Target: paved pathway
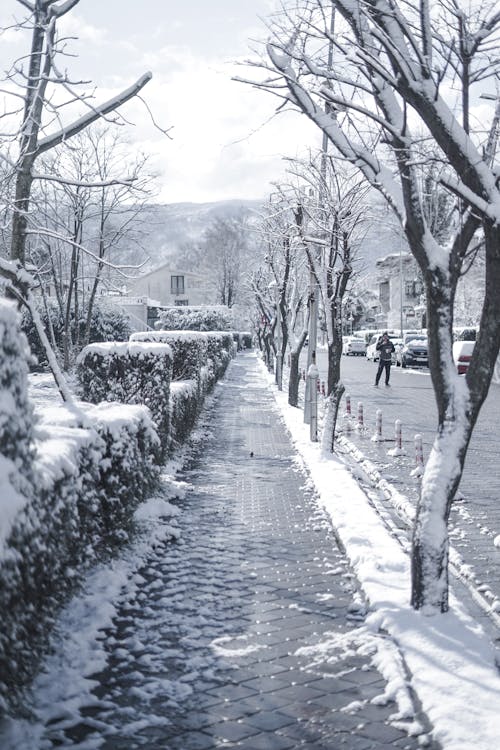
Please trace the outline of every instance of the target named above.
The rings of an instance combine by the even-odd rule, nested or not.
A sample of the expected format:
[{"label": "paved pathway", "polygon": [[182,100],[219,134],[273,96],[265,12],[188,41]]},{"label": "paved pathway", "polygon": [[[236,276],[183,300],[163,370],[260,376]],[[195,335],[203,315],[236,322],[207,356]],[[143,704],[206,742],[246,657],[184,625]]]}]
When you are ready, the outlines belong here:
[{"label": "paved pathway", "polygon": [[[370,702],[383,694],[386,684],[369,659],[376,639],[363,629],[364,602],[331,527],[295,462],[294,452],[253,355],[241,355],[232,363],[226,380],[220,388],[210,419],[211,434],[184,477],[193,487],[183,502],[179,518],[180,538],[157,547],[137,577],[134,595],[122,606],[111,629],[103,634],[108,655],[107,669],[94,676],[97,705],[81,712],[85,717],[76,724],[63,716],[46,728],[43,747],[167,750],[190,750],[210,748],[349,750],[418,749],[419,737],[409,737],[400,724],[389,719],[398,709],[392,701]],[[299,653],[302,647],[311,647],[312,651]]]}]

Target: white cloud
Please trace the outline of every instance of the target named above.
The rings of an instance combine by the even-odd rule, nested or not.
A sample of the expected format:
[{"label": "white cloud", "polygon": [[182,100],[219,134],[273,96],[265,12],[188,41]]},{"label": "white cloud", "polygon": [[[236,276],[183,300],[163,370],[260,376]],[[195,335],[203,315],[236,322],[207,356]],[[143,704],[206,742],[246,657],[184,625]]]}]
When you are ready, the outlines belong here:
[{"label": "white cloud", "polygon": [[[164,126],[172,126],[172,142],[151,134],[150,126],[138,125],[138,137],[144,137],[157,153],[156,162],[165,176],[165,185],[162,191],[163,200],[209,200],[232,197],[259,197],[266,194],[270,180],[279,179],[284,167],[281,156],[295,156],[298,147],[319,145],[319,139],[313,126],[298,115],[281,115],[271,120],[277,101],[231,79],[235,66],[196,57],[184,49],[164,48],[142,59],[154,72],[154,78],[144,92],[157,120]],[[138,103],[134,103],[134,121],[139,122]]]},{"label": "white cloud", "polygon": [[[242,73],[242,69],[227,61],[227,55],[246,56],[247,39],[259,29],[258,12],[266,12],[274,0],[259,0],[251,10],[243,0],[216,0],[210,8],[193,0],[194,17],[187,7],[164,0],[149,0],[149,13],[131,13],[130,7],[119,0],[108,0],[104,6],[97,0],[87,0],[60,21],[60,36],[79,37],[76,41],[68,40],[68,51],[77,57],[66,57],[59,65],[68,68],[71,78],[92,81],[87,88],[96,87],[94,103],[105,101],[128,86],[147,70],[152,70],[153,79],[142,92],[156,121],[163,127],[172,127],[172,141],[155,129],[142,102],[134,100],[123,107],[123,115],[133,124],[127,128],[127,136],[137,149],[149,150],[162,179],[161,197],[163,201],[258,197],[266,195],[271,180],[279,179],[284,167],[281,156],[293,156],[302,145],[319,145],[319,136],[305,118],[282,115],[265,125],[279,102],[270,96],[231,80],[231,76]],[[65,122],[76,116],[76,107],[63,113]],[[25,51],[30,40],[25,33],[19,45]],[[12,51],[4,53],[7,59],[12,59]]]}]

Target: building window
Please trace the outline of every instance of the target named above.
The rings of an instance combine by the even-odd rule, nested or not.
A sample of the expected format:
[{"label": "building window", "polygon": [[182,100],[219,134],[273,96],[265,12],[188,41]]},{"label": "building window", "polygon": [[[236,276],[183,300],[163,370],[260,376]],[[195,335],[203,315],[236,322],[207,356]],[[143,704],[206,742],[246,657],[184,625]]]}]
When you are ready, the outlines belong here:
[{"label": "building window", "polygon": [[405,281],[405,295],[410,298],[415,296],[415,282],[413,281]]},{"label": "building window", "polygon": [[184,275],[171,275],[171,294],[176,295],[180,294],[184,294]]},{"label": "building window", "polygon": [[188,299],[184,299],[180,300],[179,299],[175,300],[175,305],[178,306],[188,306]]}]

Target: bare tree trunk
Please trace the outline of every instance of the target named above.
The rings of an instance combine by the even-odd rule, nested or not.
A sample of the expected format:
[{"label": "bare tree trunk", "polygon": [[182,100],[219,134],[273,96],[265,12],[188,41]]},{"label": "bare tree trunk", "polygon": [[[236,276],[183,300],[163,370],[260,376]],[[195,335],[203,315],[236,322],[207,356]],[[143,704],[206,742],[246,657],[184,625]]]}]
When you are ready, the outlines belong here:
[{"label": "bare tree trunk", "polygon": [[300,351],[296,349],[291,351],[290,356],[290,366],[288,390],[288,404],[294,407],[298,406],[300,375],[299,365]]},{"label": "bare tree trunk", "polygon": [[327,399],[325,416],[324,419],[321,446],[323,452],[328,454],[334,452],[336,428],[338,413],[342,397],[345,391],[343,383],[339,381],[330,393]]},{"label": "bare tree trunk", "polygon": [[340,378],[340,369],[342,349],[342,338],[339,332],[341,328],[341,321],[336,313],[336,306],[333,307],[332,314],[332,318],[333,339],[328,345],[328,363],[327,406],[323,428],[322,443],[322,450],[330,453],[334,451],[334,446],[337,417],[340,404],[345,388]]},{"label": "bare tree trunk", "polygon": [[442,322],[452,320],[453,299],[450,285],[432,280],[427,284],[430,357],[439,360],[439,367],[431,367],[438,409],[438,430],[424,473],[414,529],[412,555],[412,604],[416,609],[437,608],[444,613],[448,608],[448,523],[451,506],[461,479],[469,441],[480,410],[488,392],[500,345],[500,228],[488,222],[483,222],[486,252],[486,293],[477,346],[481,346],[479,339],[488,339],[488,356],[473,359],[465,379],[457,375],[451,354],[451,325]]}]

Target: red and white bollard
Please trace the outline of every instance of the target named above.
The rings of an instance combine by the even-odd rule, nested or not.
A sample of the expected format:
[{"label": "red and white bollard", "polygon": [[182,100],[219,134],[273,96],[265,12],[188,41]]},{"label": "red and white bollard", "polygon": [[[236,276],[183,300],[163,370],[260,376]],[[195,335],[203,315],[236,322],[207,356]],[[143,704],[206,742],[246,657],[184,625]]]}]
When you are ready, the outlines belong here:
[{"label": "red and white bollard", "polygon": [[362,402],[358,402],[357,413],[357,422],[356,429],[360,431],[364,431],[364,419],[363,404]]},{"label": "red and white bollard", "polygon": [[417,477],[421,477],[424,472],[423,449],[422,437],[420,434],[416,434],[414,438],[415,452],[415,468],[411,472],[411,476]]},{"label": "red and white bollard", "polygon": [[321,392],[321,385],[319,380],[318,378],[317,385],[317,393],[320,394]]},{"label": "red and white bollard", "polygon": [[378,442],[382,441],[382,410],[378,409],[376,413],[376,429],[372,439],[373,442]]},{"label": "red and white bollard", "polygon": [[402,446],[402,429],[400,420],[395,420],[395,448],[388,451],[388,455],[397,456],[405,455],[406,453]]},{"label": "red and white bollard", "polygon": [[352,416],[351,411],[351,400],[349,395],[346,395],[346,410],[343,416],[344,427],[346,431],[350,432],[353,428]]}]

